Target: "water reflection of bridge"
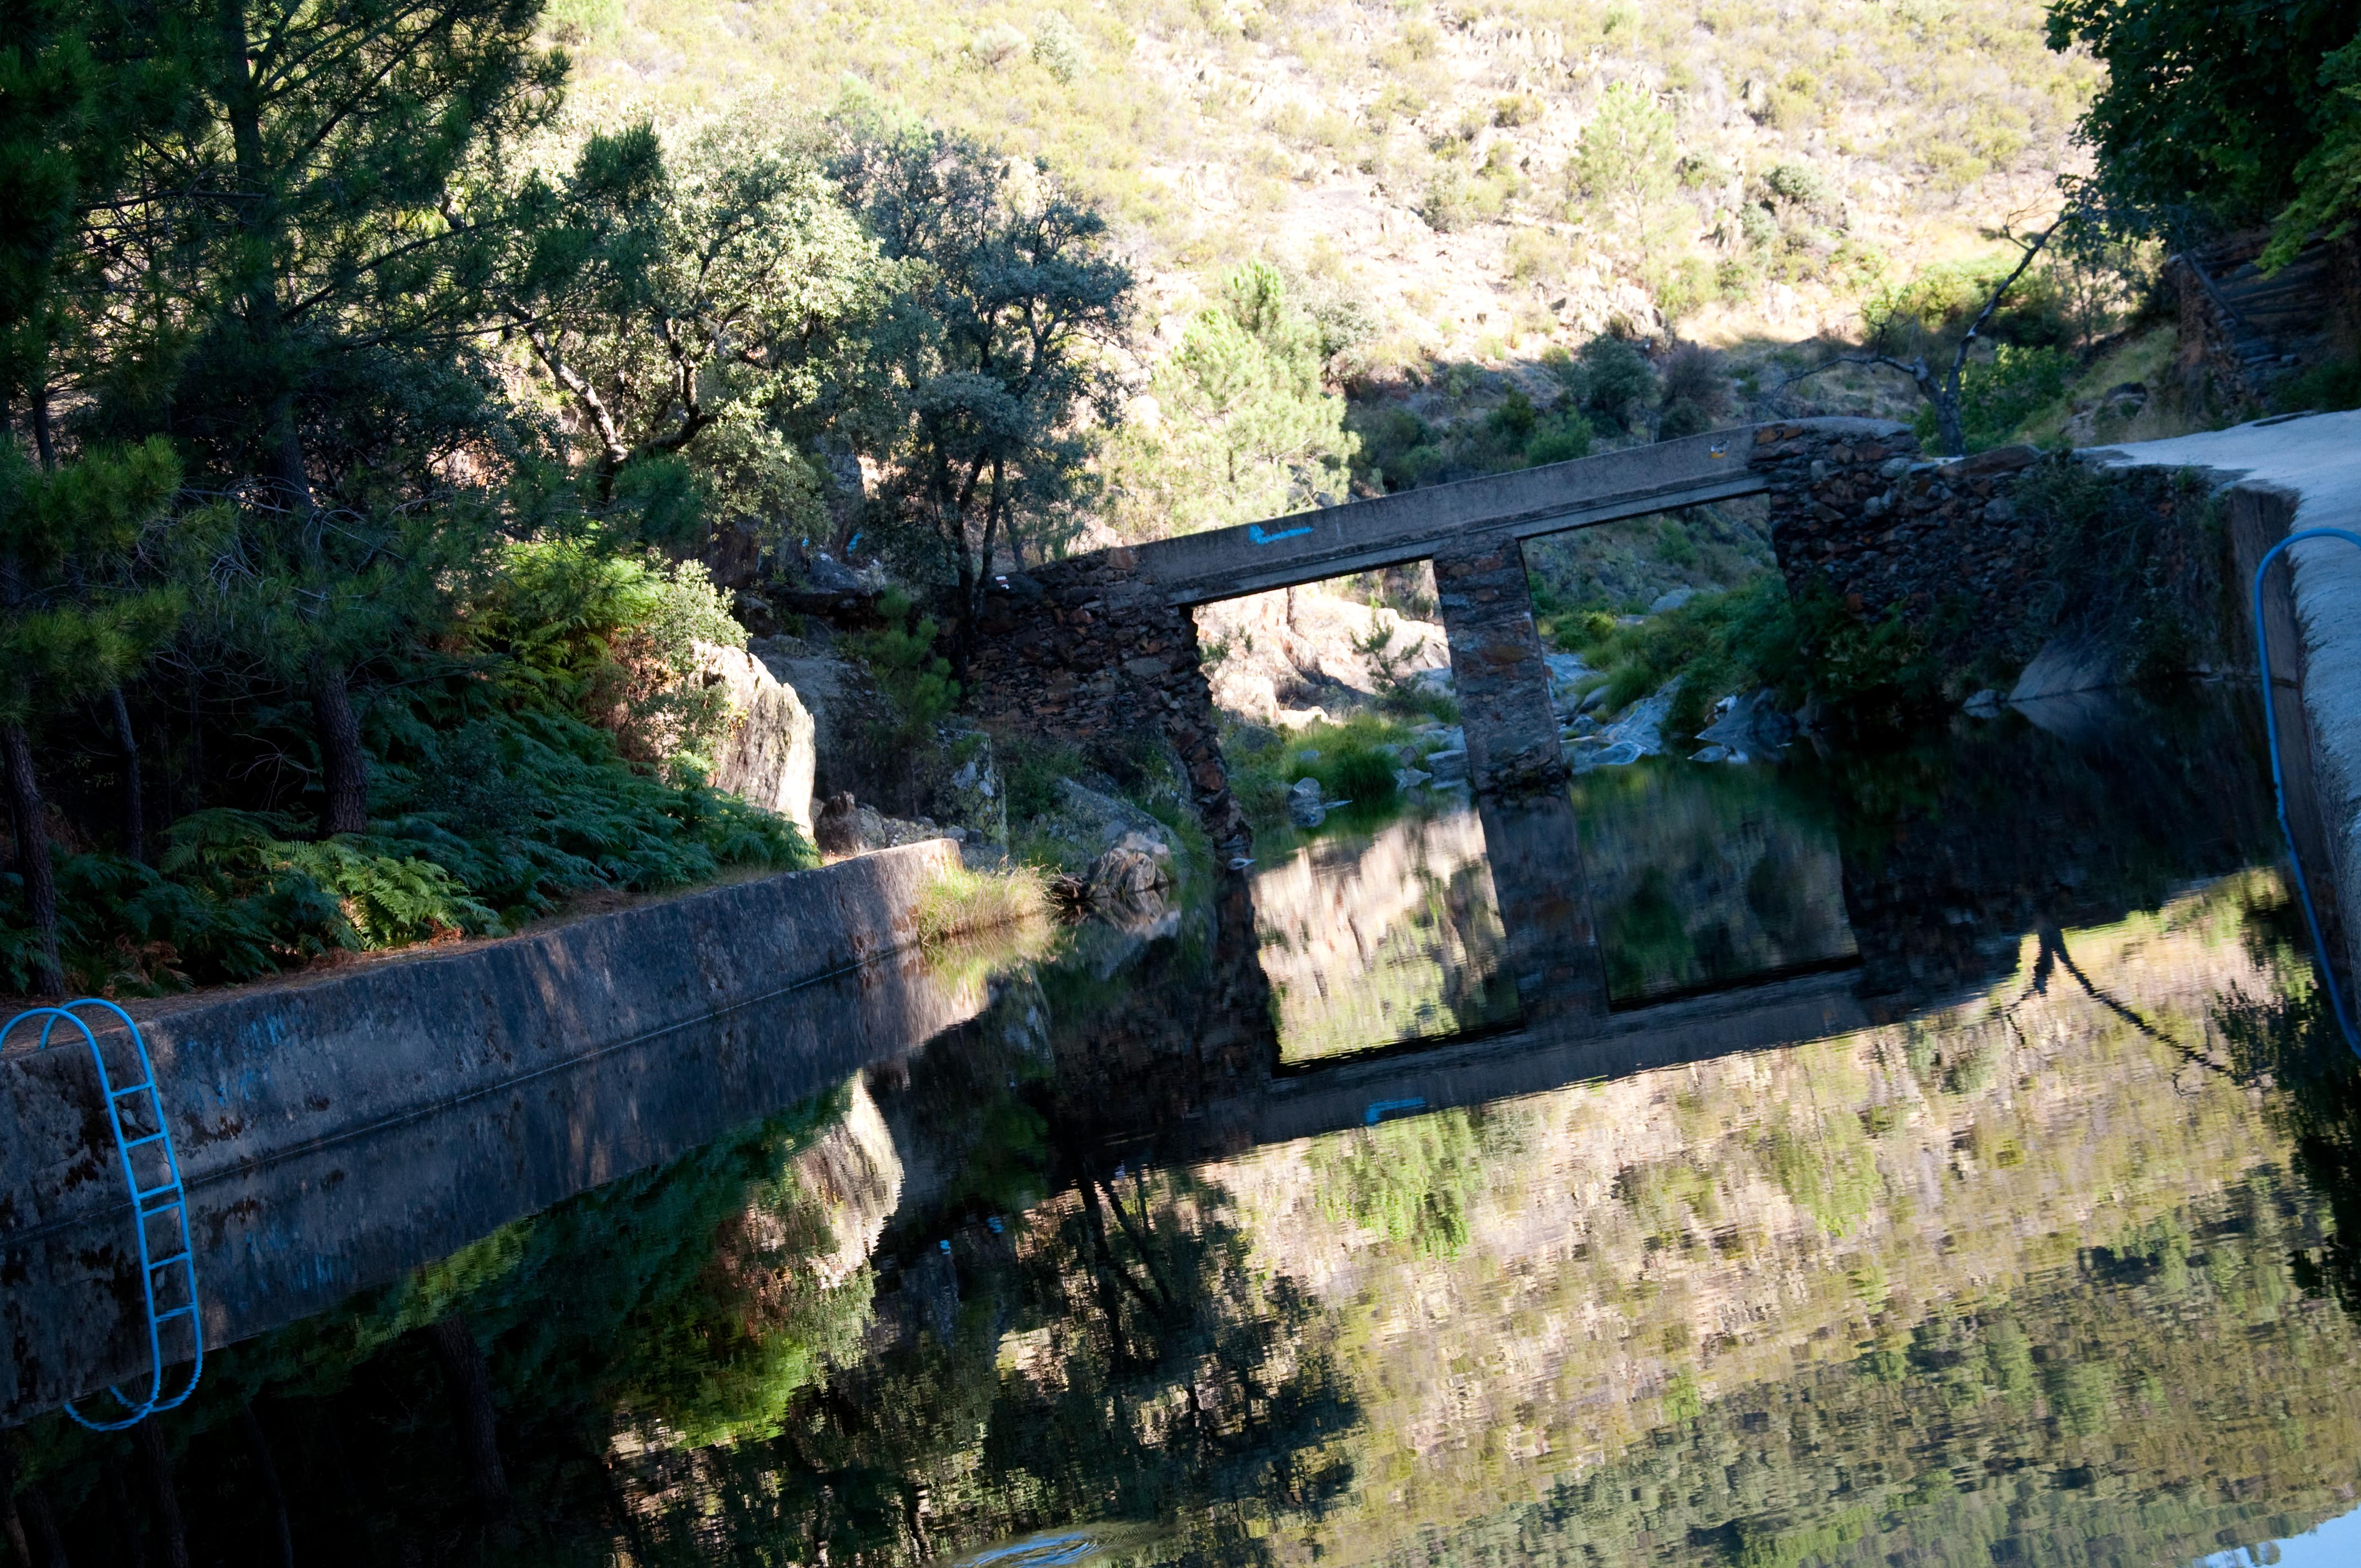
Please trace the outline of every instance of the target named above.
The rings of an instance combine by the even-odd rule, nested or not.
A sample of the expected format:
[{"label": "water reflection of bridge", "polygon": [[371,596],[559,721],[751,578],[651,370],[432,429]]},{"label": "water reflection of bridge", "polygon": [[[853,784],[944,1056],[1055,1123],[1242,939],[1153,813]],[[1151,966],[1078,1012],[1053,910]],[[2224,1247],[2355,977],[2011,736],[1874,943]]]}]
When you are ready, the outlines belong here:
[{"label": "water reflection of bridge", "polygon": [[[1146,978],[1123,1018],[1099,1018],[1060,1056],[1060,1096],[1068,1114],[1108,1140],[1191,1158],[1341,1130],[1387,1117],[1487,1103],[1678,1064],[1809,1041],[1926,1014],[1982,992],[2015,964],[2023,937],[2048,929],[2103,925],[2159,905],[2186,884],[2270,858],[2268,829],[2243,709],[2191,694],[2171,709],[2125,701],[2048,729],[2021,721],[1957,729],[1933,750],[1848,762],[1814,781],[1817,832],[1841,823],[1841,887],[1827,890],[1859,956],[1810,972],[1729,977],[1724,989],[1658,1002],[1612,999],[1576,810],[1562,793],[1477,803],[1520,1015],[1515,1025],[1467,1038],[1409,1041],[1345,1059],[1290,1064],[1282,1058],[1248,894],[1242,883],[1216,905],[1209,972]],[[1129,1046],[1110,1059],[1105,1037]]]},{"label": "water reflection of bridge", "polygon": [[[1497,1032],[1305,1066],[1282,1062],[1248,883],[1228,876],[1186,932],[1137,941],[1048,1019],[1052,1073],[1028,1090],[1066,1149],[1113,1145],[1155,1160],[1193,1160],[1423,1113],[1541,1094],[1565,1086],[1814,1040],[1915,1016],[1990,986],[2027,932],[2105,923],[2160,904],[2186,883],[2252,862],[2268,832],[2246,751],[2233,731],[2183,710],[2057,736],[2026,727],[1969,732],[1938,769],[1910,761],[1906,793],[1872,779],[1829,807],[1846,823],[1841,897],[1861,956],[1857,966],[1642,1005],[1611,1005],[1572,805],[1562,794],[1482,806],[1482,826],[1521,1017]],[[534,1072],[401,1123],[204,1175],[190,1184],[210,1343],[228,1343],[315,1313],[573,1194],[669,1159],[869,1069],[950,1096],[1002,1086],[1007,1029],[974,971],[950,977],[906,955],[548,1073]],[[37,1221],[0,1208],[0,1339],[8,1349],[0,1424],[141,1367],[126,1212],[93,1203]]]}]

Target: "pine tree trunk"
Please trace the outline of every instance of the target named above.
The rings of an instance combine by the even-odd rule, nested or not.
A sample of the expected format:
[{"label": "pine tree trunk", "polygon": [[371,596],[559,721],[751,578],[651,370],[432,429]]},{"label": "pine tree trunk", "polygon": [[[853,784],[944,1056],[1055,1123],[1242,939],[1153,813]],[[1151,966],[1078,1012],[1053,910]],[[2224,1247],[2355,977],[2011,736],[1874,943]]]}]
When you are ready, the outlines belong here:
[{"label": "pine tree trunk", "polygon": [[241,1404],[241,1426],[269,1504],[277,1548],[277,1561],[280,1568],[294,1568],[294,1554],[286,1498],[269,1442],[250,1401]]},{"label": "pine tree trunk", "polygon": [[324,800],[322,814],[322,836],[364,832],[367,828],[368,763],[350,693],[348,673],[342,663],[320,654],[310,664],[310,689],[324,771]]},{"label": "pine tree trunk", "polygon": [[0,1447],[0,1531],[5,1533],[21,1568],[42,1568],[34,1556],[16,1499],[16,1480],[14,1455],[5,1447]]},{"label": "pine tree trunk", "polygon": [[56,462],[51,416],[46,384],[34,388],[31,407],[31,422],[39,463],[44,471],[55,471]]},{"label": "pine tree trunk", "polygon": [[34,1568],[71,1568],[71,1560],[46,1497],[36,1488],[28,1488],[22,1495],[20,1502],[21,1512],[37,1555],[27,1559]]},{"label": "pine tree trunk", "polygon": [[462,1454],[473,1492],[489,1517],[505,1514],[510,1493],[498,1445],[495,1411],[490,1393],[488,1365],[466,1320],[456,1312],[429,1326],[426,1331],[441,1365],[451,1401]]},{"label": "pine tree trunk", "polygon": [[111,707],[123,762],[125,795],[124,802],[126,850],[130,858],[144,864],[148,859],[145,834],[144,790],[141,761],[126,703],[119,685],[110,689]]},{"label": "pine tree trunk", "polygon": [[134,1442],[143,1459],[156,1525],[161,1541],[167,1568],[192,1568],[170,1455],[155,1420],[146,1419],[133,1428]]},{"label": "pine tree trunk", "polygon": [[15,836],[18,868],[39,948],[36,960],[36,986],[45,993],[61,996],[66,986],[57,944],[57,898],[43,806],[33,766],[28,737],[20,724],[0,724],[0,764],[5,764],[11,825]]},{"label": "pine tree trunk", "polygon": [[137,1514],[129,1486],[125,1482],[120,1465],[109,1460],[104,1466],[104,1480],[114,1517],[114,1526],[120,1535],[125,1548],[125,1559],[132,1568],[148,1568],[148,1562],[143,1538],[138,1526]]}]

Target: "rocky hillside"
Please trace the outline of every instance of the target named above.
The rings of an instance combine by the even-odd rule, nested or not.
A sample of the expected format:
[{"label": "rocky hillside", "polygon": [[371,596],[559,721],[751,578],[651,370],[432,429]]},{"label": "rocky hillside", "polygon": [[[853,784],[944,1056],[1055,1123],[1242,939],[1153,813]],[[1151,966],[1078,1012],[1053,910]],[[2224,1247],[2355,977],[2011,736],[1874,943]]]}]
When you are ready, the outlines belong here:
[{"label": "rocky hillside", "polygon": [[603,120],[643,111],[688,117],[862,102],[977,132],[1016,153],[1043,156],[1115,214],[1147,283],[1157,346],[1171,344],[1215,269],[1254,254],[1290,262],[1369,319],[1363,369],[1452,359],[1528,359],[1622,322],[1646,329],[1672,316],[1693,337],[1790,340],[1852,324],[1861,293],[1946,259],[1992,248],[1982,232],[2048,204],[2095,67],[2043,47],[2038,0],[1745,0],[1723,5],[1636,5],[1626,0],[1471,0],[1374,5],[1298,0],[1071,0],[1065,8],[994,0],[912,7],[821,0],[558,0],[552,25],[578,58],[576,114]]}]

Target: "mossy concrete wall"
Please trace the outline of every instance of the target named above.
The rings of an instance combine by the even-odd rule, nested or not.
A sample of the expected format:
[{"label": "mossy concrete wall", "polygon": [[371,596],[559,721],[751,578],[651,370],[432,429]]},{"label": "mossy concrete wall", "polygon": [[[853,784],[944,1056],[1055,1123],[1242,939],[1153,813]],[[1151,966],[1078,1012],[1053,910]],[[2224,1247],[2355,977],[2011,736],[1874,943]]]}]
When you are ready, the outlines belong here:
[{"label": "mossy concrete wall", "polygon": [[[225,1343],[327,1307],[571,1192],[611,1179],[829,1087],[871,1059],[914,1047],[977,1010],[981,989],[938,980],[915,957],[915,901],[929,879],[958,862],[955,844],[938,840],[627,908],[506,940],[399,958],[307,979],[181,1001],[142,1020],[188,1190],[209,1344]],[[130,1212],[87,1051],[79,1047],[0,1059],[0,1422],[12,1421],[143,1367]]]}]

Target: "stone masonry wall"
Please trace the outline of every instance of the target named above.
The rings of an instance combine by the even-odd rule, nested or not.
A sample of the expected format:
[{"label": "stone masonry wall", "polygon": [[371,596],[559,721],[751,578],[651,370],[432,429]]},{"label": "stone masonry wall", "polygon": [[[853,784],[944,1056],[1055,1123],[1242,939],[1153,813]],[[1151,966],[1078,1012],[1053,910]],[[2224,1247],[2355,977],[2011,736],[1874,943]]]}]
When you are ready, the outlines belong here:
[{"label": "stone masonry wall", "polygon": [[1999,595],[2019,603],[2042,567],[2042,540],[2016,515],[2009,494],[2015,476],[2041,455],[2031,446],[2006,446],[1957,460],[1926,462],[1907,428],[1884,422],[1822,420],[1758,427],[1751,465],[1772,477],[1770,524],[1774,553],[1792,590],[1824,584],[1859,611],[1878,616],[1897,603],[1915,620],[1947,600],[1963,598],[1989,604]]},{"label": "stone masonry wall", "polygon": [[1566,773],[1543,651],[1535,625],[1521,545],[1512,536],[1494,533],[1435,554],[1433,567],[1465,732],[1469,778],[1479,793],[1520,793],[1557,787]]},{"label": "stone masonry wall", "polygon": [[1136,552],[1120,548],[1046,565],[994,587],[979,621],[980,642],[968,674],[966,707],[971,716],[988,725],[1090,746],[1161,740],[1177,753],[1209,834],[1224,856],[1246,852],[1252,834],[1229,786],[1218,743],[1212,694],[1202,669],[1195,624],[1188,609],[1173,608],[1138,575]]}]

